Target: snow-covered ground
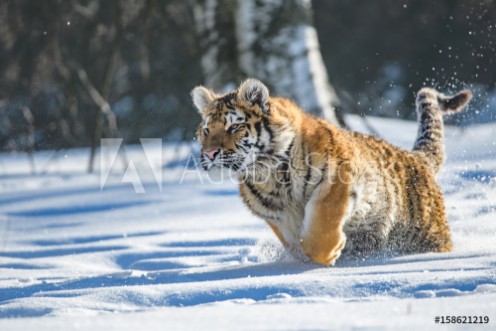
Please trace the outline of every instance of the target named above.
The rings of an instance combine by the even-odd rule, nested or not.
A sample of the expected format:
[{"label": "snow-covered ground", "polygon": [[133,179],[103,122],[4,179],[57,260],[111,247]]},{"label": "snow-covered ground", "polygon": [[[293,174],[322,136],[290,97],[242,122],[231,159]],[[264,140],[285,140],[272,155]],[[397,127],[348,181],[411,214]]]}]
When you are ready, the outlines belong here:
[{"label": "snow-covered ground", "polygon": [[[193,164],[187,146],[164,146],[162,156],[159,149],[134,147],[127,149],[128,168],[124,176],[118,157],[101,189],[100,173],[85,174],[88,152],[84,150],[37,153],[34,158],[38,175],[31,175],[27,155],[0,155],[0,330],[121,330],[234,329],[303,330],[447,329],[468,328],[487,330],[496,328],[496,124],[459,129],[447,128],[448,161],[439,177],[446,199],[446,206],[454,241],[454,252],[445,254],[423,254],[361,260],[344,258],[331,268],[297,262],[284,252],[268,227],[244,207],[233,182],[213,183],[191,167],[184,169],[184,161]],[[372,118],[371,123],[384,138],[407,149],[411,146],[416,133],[415,123]],[[461,325],[435,324],[435,316],[489,316],[489,323],[481,325]],[[104,165],[113,162],[112,153],[104,153]],[[355,129],[361,130],[361,121],[350,118]],[[145,193],[135,193],[141,183]]]}]

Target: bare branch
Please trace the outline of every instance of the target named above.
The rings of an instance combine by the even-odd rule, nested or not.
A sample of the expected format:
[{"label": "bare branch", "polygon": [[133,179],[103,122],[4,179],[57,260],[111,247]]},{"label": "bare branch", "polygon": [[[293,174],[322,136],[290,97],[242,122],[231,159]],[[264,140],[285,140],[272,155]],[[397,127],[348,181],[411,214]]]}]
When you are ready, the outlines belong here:
[{"label": "bare branch", "polygon": [[111,108],[109,104],[98,91],[91,82],[85,70],[79,65],[72,62],[71,65],[74,69],[76,73],[79,80],[86,91],[93,101],[98,107],[107,120],[109,128],[111,134],[115,137],[119,135],[116,117]]}]

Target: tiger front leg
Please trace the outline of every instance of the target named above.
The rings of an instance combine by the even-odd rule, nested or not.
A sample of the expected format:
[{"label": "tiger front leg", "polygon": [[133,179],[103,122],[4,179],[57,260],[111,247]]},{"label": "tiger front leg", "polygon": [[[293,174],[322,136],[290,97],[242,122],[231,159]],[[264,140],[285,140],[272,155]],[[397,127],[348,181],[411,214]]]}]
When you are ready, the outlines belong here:
[{"label": "tiger front leg", "polygon": [[282,233],[277,225],[272,223],[269,221],[267,221],[267,223],[271,228],[275,234],[276,236],[285,248],[289,248],[289,246]]},{"label": "tiger front leg", "polygon": [[343,227],[347,212],[349,201],[349,185],[338,180],[337,182],[332,184],[322,183],[313,193],[305,208],[305,215],[300,237],[300,245],[303,253],[315,263],[326,265],[333,265],[340,255],[346,243],[346,237],[343,231]]}]

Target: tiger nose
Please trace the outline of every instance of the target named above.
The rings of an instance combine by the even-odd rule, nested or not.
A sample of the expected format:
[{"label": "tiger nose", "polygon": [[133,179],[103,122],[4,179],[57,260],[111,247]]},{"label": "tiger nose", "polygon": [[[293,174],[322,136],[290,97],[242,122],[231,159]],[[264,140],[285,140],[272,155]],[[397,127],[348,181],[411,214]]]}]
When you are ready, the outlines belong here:
[{"label": "tiger nose", "polygon": [[213,160],[214,160],[216,156],[220,151],[218,148],[214,148],[206,151],[204,153],[207,157],[208,159]]}]

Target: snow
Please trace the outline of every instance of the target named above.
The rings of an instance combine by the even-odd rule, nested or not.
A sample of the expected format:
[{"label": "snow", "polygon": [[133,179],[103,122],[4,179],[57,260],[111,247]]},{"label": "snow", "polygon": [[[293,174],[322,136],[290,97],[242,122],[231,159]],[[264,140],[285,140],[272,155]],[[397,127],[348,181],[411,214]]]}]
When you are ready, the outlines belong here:
[{"label": "snow", "polygon": [[[294,260],[282,248],[268,226],[252,215],[241,202],[236,185],[232,181],[213,182],[192,167],[191,148],[185,145],[148,146],[144,149],[138,146],[126,147],[128,160],[133,162],[135,178],[122,181],[126,169],[116,159],[102,189],[100,174],[85,174],[88,150],[79,149],[56,152],[48,151],[34,154],[38,175],[32,175],[27,156],[23,154],[0,154],[0,330],[117,330],[128,329],[151,330],[174,329],[315,330],[444,329],[447,325],[434,324],[435,315],[489,316],[489,326],[457,325],[463,329],[469,327],[488,329],[496,323],[496,124],[474,126],[462,129],[447,127],[447,144],[448,162],[438,178],[446,197],[446,205],[454,242],[454,252],[442,254],[432,253],[360,260],[344,257],[333,267],[323,267]],[[388,119],[371,118],[370,122],[385,139],[405,148],[411,148],[416,132],[414,123]],[[140,180],[146,193],[135,193],[133,182]],[[351,116],[351,126],[362,131],[362,122]],[[162,182],[158,185],[156,173],[163,162]]]}]

